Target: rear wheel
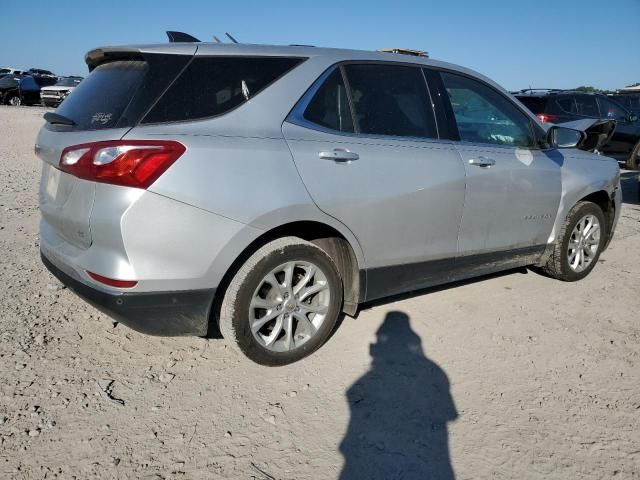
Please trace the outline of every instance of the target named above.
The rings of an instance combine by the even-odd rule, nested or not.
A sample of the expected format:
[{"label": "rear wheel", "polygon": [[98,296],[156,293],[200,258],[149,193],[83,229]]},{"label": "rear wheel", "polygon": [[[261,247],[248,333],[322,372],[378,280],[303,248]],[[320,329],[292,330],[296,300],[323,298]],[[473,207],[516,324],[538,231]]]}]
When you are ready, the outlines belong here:
[{"label": "rear wheel", "polygon": [[13,106],[19,106],[23,103],[20,97],[21,96],[15,95],[11,97],[10,96],[8,103]]},{"label": "rear wheel", "polygon": [[330,335],[340,314],[343,297],[342,282],[333,260],[318,246],[295,237],[286,237],[272,241],[255,252],[237,272],[226,291],[220,310],[219,325],[222,334],[230,344],[256,363],[272,366],[289,364],[310,355],[325,342]]},{"label": "rear wheel", "polygon": [[630,156],[626,162],[626,169],[636,170],[640,168],[640,140],[635,146]]},{"label": "rear wheel", "polygon": [[553,252],[543,269],[545,273],[554,278],[565,281],[577,281],[587,276],[595,266],[605,242],[606,232],[606,224],[604,214],[599,206],[591,202],[583,201],[576,204],[568,214],[555,243]]}]

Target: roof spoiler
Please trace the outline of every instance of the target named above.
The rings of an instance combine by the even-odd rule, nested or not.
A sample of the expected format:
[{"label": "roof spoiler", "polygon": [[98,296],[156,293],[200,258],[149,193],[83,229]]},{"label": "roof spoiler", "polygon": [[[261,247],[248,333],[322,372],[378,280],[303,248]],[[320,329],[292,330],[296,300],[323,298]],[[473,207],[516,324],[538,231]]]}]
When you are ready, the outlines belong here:
[{"label": "roof spoiler", "polygon": [[99,65],[107,61],[126,59],[133,59],[135,58],[142,59],[143,56],[139,48],[119,47],[104,47],[90,50],[85,56],[85,62],[87,65],[90,72]]},{"label": "roof spoiler", "polygon": [[170,43],[185,43],[194,42],[198,43],[202,41],[188,34],[183,32],[173,31],[166,31],[166,33]]}]

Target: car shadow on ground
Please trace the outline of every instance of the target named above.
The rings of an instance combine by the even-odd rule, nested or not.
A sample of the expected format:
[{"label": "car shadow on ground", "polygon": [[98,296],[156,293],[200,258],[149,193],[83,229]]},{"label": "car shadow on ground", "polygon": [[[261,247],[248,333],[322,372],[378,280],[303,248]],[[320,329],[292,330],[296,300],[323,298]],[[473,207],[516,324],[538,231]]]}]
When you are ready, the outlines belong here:
[{"label": "car shadow on ground", "polygon": [[[518,274],[527,275],[531,273],[530,269],[526,267],[520,267],[492,273],[463,280],[459,280],[434,286],[393,295],[379,299],[368,301],[360,305],[355,317],[357,319],[361,312],[369,310],[376,307],[425,295],[457,288],[465,285],[477,283],[496,278]],[[535,274],[541,274],[541,272],[536,271]]]},{"label": "car shadow on ground", "polygon": [[640,172],[636,171],[625,171],[621,173],[621,185],[623,197],[623,202],[634,205],[640,205]]},{"label": "car shadow on ground", "polygon": [[457,418],[457,412],[451,395],[447,375],[439,366],[425,355],[420,338],[411,328],[409,318],[405,313],[393,311],[388,313],[382,325],[377,332],[377,341],[370,346],[372,361],[370,369],[349,388],[346,394],[351,414],[348,428],[339,448],[344,458],[344,466],[339,478],[343,480],[360,479],[455,479],[449,453],[447,424]]}]

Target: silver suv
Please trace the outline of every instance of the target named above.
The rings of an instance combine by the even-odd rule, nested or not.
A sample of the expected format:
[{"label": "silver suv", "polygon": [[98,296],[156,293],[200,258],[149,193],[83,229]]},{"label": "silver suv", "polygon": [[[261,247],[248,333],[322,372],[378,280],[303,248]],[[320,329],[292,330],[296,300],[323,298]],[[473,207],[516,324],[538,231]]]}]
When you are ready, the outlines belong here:
[{"label": "silver suv", "polygon": [[565,281],[580,280],[590,272],[612,236],[620,210],[619,168],[614,160],[575,149],[583,139],[582,132],[543,125],[516,100],[489,79],[467,69],[426,58],[400,54],[317,48],[191,43],[95,49],[85,56],[91,73],[54,112],[47,113],[35,149],[44,163],[40,192],[42,261],[53,274],[91,304],[138,331],[159,335],[205,335],[217,324],[227,341],[255,362],[267,365],[288,364],[314,352],[329,336],[342,312],[354,316],[361,302],[521,266],[538,266],[544,273]]}]

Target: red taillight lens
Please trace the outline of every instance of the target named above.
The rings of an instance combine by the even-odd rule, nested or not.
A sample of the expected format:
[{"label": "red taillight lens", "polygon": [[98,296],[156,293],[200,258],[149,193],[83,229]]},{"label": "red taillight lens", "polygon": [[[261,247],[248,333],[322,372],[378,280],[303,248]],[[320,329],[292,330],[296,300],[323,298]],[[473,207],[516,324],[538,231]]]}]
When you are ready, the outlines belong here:
[{"label": "red taillight lens", "polygon": [[137,285],[138,281],[122,280],[113,279],[88,271],[86,272],[91,278],[100,283],[110,286],[118,288],[131,288]]},{"label": "red taillight lens", "polygon": [[537,114],[536,116],[541,122],[546,123],[553,123],[557,121],[557,117],[553,115],[545,114]]},{"label": "red taillight lens", "polygon": [[186,150],[185,146],[175,141],[137,140],[128,141],[108,141],[77,145],[66,148],[62,152],[59,164],[60,169],[79,178],[100,182],[146,189],[166,171]]}]

